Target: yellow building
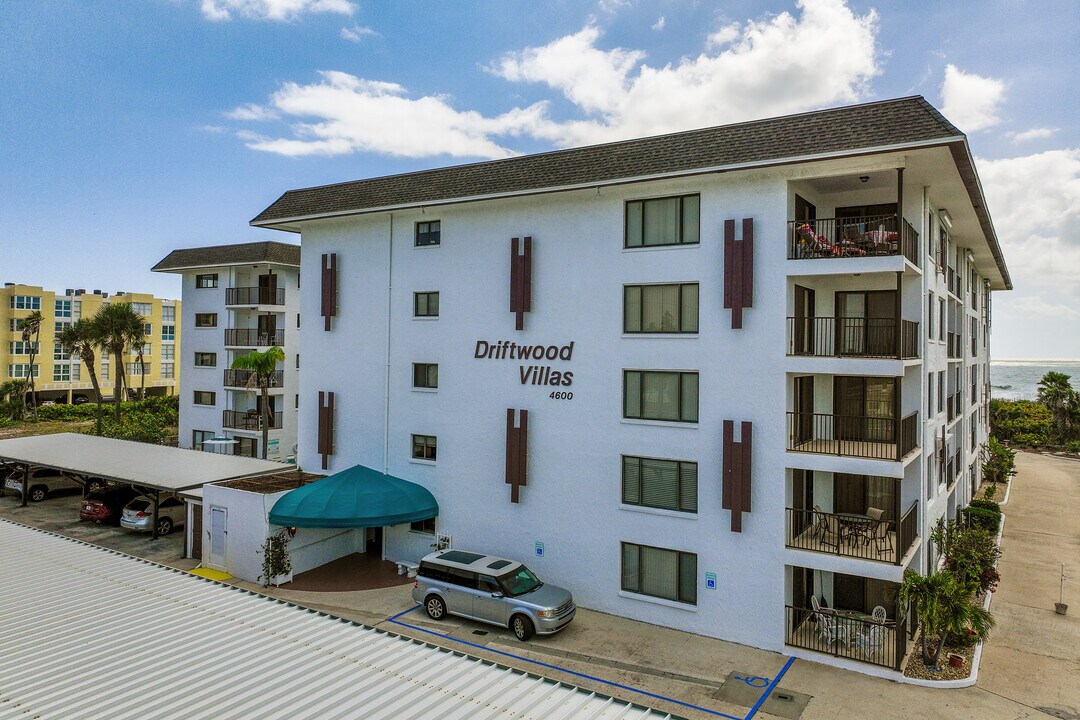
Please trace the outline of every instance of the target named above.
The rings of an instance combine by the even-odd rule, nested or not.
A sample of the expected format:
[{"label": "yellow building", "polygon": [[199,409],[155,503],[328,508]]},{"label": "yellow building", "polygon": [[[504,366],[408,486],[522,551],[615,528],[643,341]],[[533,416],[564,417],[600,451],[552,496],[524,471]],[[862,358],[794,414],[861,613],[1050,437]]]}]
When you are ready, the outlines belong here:
[{"label": "yellow building", "polygon": [[[0,292],[0,382],[30,377],[30,346],[22,341],[22,321],[36,309],[43,317],[38,348],[34,354],[33,369],[38,401],[76,403],[94,400],[93,386],[84,363],[55,342],[55,336],[64,326],[82,318],[92,318],[105,303],[118,302],[131,303],[135,311],[145,318],[145,338],[143,362],[141,368],[134,350],[123,358],[128,385],[135,393],[145,383],[146,395],[174,395],[179,385],[179,362],[181,301],[163,300],[149,294],[119,292],[112,295],[95,290],[91,294],[81,289],[68,289],[62,294],[46,291],[41,287],[7,283]],[[116,376],[115,359],[100,350],[96,362],[96,371],[103,396],[111,399]]]}]

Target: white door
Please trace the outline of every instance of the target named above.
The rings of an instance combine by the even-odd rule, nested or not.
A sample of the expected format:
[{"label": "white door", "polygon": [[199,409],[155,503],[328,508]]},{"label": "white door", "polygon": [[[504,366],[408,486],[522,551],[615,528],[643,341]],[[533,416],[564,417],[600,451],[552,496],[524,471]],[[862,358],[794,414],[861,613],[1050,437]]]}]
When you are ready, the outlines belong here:
[{"label": "white door", "polygon": [[210,544],[208,564],[221,569],[225,569],[225,561],[227,530],[227,508],[211,506],[210,511],[210,528],[208,532],[210,537]]}]

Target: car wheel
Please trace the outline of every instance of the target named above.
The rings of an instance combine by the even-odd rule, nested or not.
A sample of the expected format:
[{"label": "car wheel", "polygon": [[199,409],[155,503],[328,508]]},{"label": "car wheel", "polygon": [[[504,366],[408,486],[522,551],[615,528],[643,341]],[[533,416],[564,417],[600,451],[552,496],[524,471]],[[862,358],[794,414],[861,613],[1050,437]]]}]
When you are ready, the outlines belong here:
[{"label": "car wheel", "polygon": [[510,623],[510,628],[518,640],[525,641],[529,640],[535,633],[534,627],[532,622],[528,617],[518,614],[513,616]]},{"label": "car wheel", "polygon": [[160,536],[167,535],[172,531],[173,524],[170,518],[166,517],[160,517],[157,522],[157,534]]},{"label": "car wheel", "polygon": [[39,502],[44,500],[47,494],[47,487],[39,486],[30,487],[29,500],[33,502]]},{"label": "car wheel", "polygon": [[431,595],[425,601],[425,609],[427,613],[432,619],[439,620],[443,619],[446,614],[446,609],[445,604],[439,596]]},{"label": "car wheel", "polygon": [[87,485],[87,492],[93,492],[101,490],[105,488],[105,483],[99,480],[90,481]]}]

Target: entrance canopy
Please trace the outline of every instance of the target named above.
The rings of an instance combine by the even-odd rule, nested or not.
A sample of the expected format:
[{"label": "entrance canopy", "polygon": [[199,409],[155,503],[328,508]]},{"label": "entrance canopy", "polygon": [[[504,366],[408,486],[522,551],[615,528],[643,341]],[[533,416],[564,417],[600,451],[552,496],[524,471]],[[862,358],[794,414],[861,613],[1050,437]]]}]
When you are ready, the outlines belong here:
[{"label": "entrance canopy", "polygon": [[0,462],[45,467],[166,492],[176,492],[226,480],[282,472],[291,467],[277,462],[74,433],[62,433],[0,440]]},{"label": "entrance canopy", "polygon": [[438,505],[433,495],[423,486],[358,465],[344,471],[290,491],[276,502],[269,515],[269,523],[286,527],[323,528],[379,527],[415,522],[438,516]]}]

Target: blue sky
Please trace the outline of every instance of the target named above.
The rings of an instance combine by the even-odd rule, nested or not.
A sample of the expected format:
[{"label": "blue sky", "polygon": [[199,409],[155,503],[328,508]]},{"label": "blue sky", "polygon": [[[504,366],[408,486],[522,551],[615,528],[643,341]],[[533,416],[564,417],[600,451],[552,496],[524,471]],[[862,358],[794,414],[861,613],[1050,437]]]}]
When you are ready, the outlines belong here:
[{"label": "blue sky", "polygon": [[1080,98],[1076,28],[1080,26],[1080,2],[948,2],[810,0],[775,2],[688,2],[668,1],[371,3],[358,0],[147,0],[68,2],[4,0],[0,13],[0,279],[63,288],[145,291],[177,297],[179,280],[148,269],[173,248],[271,239],[294,241],[295,236],[250,228],[246,222],[287,189],[910,94],[923,94],[968,134],[1017,290],[995,296],[994,352],[997,357],[1080,357]]}]

